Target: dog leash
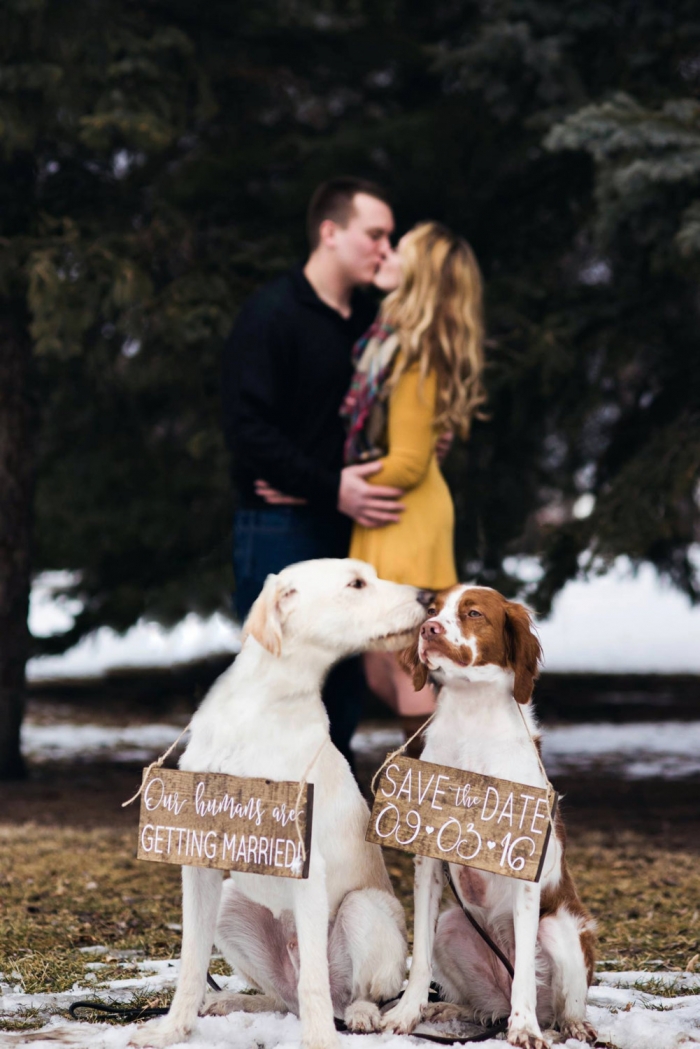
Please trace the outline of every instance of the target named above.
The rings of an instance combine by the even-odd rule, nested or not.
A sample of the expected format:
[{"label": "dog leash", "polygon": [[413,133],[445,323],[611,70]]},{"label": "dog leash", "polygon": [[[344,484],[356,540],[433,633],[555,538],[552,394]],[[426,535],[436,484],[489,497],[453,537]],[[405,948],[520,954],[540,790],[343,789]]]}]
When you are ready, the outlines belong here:
[{"label": "dog leash", "polygon": [[443,861],[443,871],[446,879],[458,904],[470,923],[480,936],[502,963],[511,978],[514,979],[514,969],[512,964],[508,958],[490,936],[487,932],[476,920],[464,905],[457,891],[453,881],[447,861]]}]

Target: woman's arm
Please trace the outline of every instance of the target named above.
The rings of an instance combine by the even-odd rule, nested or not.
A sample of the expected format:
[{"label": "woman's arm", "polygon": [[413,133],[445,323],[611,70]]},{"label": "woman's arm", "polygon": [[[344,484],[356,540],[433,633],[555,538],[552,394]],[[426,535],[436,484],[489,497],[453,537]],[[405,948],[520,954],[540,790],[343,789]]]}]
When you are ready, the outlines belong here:
[{"label": "woman's arm", "polygon": [[417,364],[403,374],[390,397],[388,409],[388,455],[381,460],[383,469],[368,479],[372,484],[391,485],[406,490],[417,486],[426,475],[434,450],[435,437],[434,424],[435,406],[437,391],[437,377],[433,371],[421,381]]}]

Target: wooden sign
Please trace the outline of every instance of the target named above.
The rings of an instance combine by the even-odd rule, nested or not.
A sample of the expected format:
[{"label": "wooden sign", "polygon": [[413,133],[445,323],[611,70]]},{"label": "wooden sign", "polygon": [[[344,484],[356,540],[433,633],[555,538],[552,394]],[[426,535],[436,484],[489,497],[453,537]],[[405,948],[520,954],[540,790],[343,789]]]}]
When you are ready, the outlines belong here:
[{"label": "wooden sign", "polygon": [[549,795],[547,790],[401,756],[393,759],[380,776],[366,836],[366,841],[536,883],[539,879],[549,835],[556,805],[557,794]]},{"label": "wooden sign", "polygon": [[[300,783],[236,777],[217,773],[196,773],[160,768],[152,770],[142,790],[137,858],[150,861],[209,867],[283,877],[307,878],[310,854],[314,785],[306,784],[302,792],[299,812],[295,809]],[[305,857],[301,847],[297,825],[304,843]]]}]

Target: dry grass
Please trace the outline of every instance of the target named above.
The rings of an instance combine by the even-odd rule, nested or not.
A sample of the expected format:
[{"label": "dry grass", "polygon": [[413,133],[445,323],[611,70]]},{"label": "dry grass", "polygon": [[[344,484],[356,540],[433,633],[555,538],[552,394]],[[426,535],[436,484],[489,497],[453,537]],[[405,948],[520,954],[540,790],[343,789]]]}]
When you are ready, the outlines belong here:
[{"label": "dry grass", "polygon": [[[79,949],[104,944],[111,952],[134,951],[141,957],[164,958],[178,957],[180,946],[180,870],[170,865],[145,863],[134,859],[135,835],[132,830],[53,828],[32,824],[21,827],[0,826],[0,883],[4,903],[0,931],[0,970],[8,981],[22,985],[26,992],[66,991],[85,978],[94,956]],[[581,894],[599,923],[599,954],[602,964],[617,969],[684,969],[698,951],[700,879],[696,856],[655,846],[638,834],[626,831],[613,846],[589,830],[569,846],[570,859]],[[388,867],[412,929],[412,858],[392,850],[386,853]],[[100,982],[125,975],[123,959],[113,953],[101,956]]]},{"label": "dry grass", "polygon": [[[180,868],[135,860],[137,805],[122,811],[120,802],[131,794],[141,775],[136,769],[110,767],[44,769],[24,785],[0,785],[0,900],[0,971],[7,983],[33,993],[69,991],[75,983],[98,990],[101,983],[128,976],[136,958],[176,958],[180,953]],[[651,834],[647,809],[636,822],[628,813],[615,812],[601,787],[601,801],[587,812],[570,796],[570,836],[568,855],[581,895],[599,924],[599,962],[607,969],[685,970],[700,951],[699,929],[700,869],[697,853],[697,825],[682,808],[666,832]],[[397,892],[405,907],[410,933],[413,925],[412,857],[389,849],[384,856]],[[0,1020],[0,1029],[26,1030],[45,1022],[34,1010]],[[165,992],[156,996],[134,995],[133,1004],[166,1005],[170,996]],[[105,945],[110,953],[98,956],[81,952],[81,948]],[[662,994],[671,993],[645,982],[643,989]],[[212,971],[227,972],[223,962],[213,962]],[[109,990],[102,988],[102,1001],[109,1001]]]}]

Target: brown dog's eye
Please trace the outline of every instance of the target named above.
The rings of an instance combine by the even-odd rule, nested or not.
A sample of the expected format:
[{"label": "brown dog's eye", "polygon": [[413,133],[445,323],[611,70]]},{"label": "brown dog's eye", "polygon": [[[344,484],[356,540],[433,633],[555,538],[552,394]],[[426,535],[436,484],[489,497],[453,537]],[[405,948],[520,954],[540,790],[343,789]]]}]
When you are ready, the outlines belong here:
[{"label": "brown dog's eye", "polygon": [[366,587],[367,584],[366,581],[360,578],[356,578],[347,585],[352,588],[359,589]]},{"label": "brown dog's eye", "polygon": [[436,615],[437,614],[437,610],[436,606],[432,605],[427,608],[427,615],[431,617]]},{"label": "brown dog's eye", "polygon": [[475,609],[471,609],[468,613],[469,618],[470,617],[482,617],[482,613]]}]

